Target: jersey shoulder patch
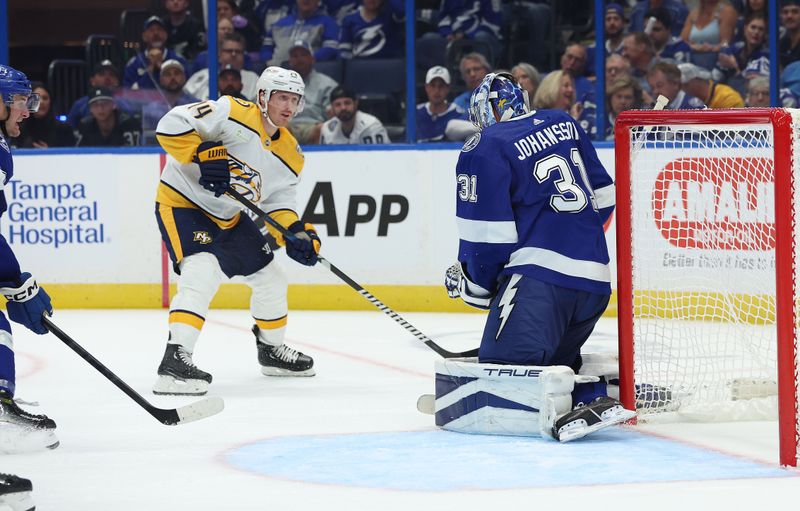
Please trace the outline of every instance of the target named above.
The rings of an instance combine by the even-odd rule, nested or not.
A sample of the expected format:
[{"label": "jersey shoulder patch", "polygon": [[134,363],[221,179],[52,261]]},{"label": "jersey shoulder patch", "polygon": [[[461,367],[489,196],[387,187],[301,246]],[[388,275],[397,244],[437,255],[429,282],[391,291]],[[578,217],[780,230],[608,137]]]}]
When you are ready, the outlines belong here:
[{"label": "jersey shoulder patch", "polygon": [[464,144],[461,150],[463,152],[468,152],[474,149],[479,143],[481,139],[481,133],[479,132],[474,134],[469,138],[467,140]]}]

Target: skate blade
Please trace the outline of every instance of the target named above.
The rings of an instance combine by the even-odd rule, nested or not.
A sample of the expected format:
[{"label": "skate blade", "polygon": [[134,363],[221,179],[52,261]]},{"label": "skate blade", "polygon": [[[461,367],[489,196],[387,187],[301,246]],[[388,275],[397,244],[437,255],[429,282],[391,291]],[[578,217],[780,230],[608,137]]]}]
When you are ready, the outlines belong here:
[{"label": "skate blade", "polygon": [[311,377],[315,375],[315,371],[313,367],[308,369],[304,371],[293,371],[285,369],[268,366],[261,366],[261,373],[266,376],[277,377]]},{"label": "skate blade", "polygon": [[418,398],[417,403],[417,407],[418,411],[424,414],[433,415],[435,414],[435,395],[431,394],[423,394]]},{"label": "skate blade", "polygon": [[207,394],[209,383],[203,380],[195,379],[180,380],[168,375],[159,375],[158,379],[153,388],[153,393],[157,395],[186,395],[201,396]]},{"label": "skate blade", "polygon": [[0,427],[0,453],[5,454],[15,454],[28,453],[50,449],[54,449],[59,446],[59,441],[55,434],[54,430],[47,430],[27,428],[12,424],[5,424]]},{"label": "skate blade", "polygon": [[610,426],[620,424],[636,417],[636,412],[629,410],[623,408],[612,416],[602,421],[591,426],[583,427],[578,427],[559,433],[558,438],[559,442],[564,443],[584,437],[592,433]]},{"label": "skate blade", "polygon": [[19,492],[0,496],[0,511],[31,511],[35,510],[35,507],[31,493],[26,491],[27,492]]}]

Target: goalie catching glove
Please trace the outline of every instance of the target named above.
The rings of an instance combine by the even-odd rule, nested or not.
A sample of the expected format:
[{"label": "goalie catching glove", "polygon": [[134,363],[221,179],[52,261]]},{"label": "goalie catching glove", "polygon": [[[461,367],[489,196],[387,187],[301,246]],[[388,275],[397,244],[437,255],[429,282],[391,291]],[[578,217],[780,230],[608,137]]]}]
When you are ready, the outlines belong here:
[{"label": "goalie catching glove", "polygon": [[460,297],[468,305],[481,309],[489,309],[493,295],[491,292],[474,283],[468,279],[462,269],[461,263],[457,262],[450,267],[446,272],[445,279],[445,285],[449,297],[454,299]]},{"label": "goalie catching glove", "polygon": [[200,175],[199,184],[209,191],[214,193],[215,197],[219,197],[227,191],[230,185],[230,175],[227,150],[221,142],[215,142],[207,141],[200,144],[197,149],[195,157],[195,162],[200,166]]},{"label": "goalie catching glove", "polygon": [[285,236],[286,252],[289,257],[301,264],[309,266],[313,266],[317,263],[321,242],[313,225],[309,223],[304,223],[301,221],[296,221],[287,228],[294,235],[291,239]]},{"label": "goalie catching glove", "polygon": [[0,282],[0,293],[8,300],[7,307],[8,315],[11,320],[21,324],[38,334],[45,334],[49,331],[42,322],[42,315],[47,312],[49,316],[53,311],[49,295],[40,287],[30,273],[21,273],[18,283]]}]

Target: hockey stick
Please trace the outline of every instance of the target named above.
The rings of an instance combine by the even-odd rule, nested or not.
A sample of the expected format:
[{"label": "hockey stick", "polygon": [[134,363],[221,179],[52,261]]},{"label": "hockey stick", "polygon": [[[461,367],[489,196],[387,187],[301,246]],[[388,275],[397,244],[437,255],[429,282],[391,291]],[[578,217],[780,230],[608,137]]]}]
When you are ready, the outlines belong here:
[{"label": "hockey stick", "polygon": [[160,422],[166,425],[178,425],[206,418],[222,411],[224,407],[224,401],[219,397],[210,397],[176,409],[164,409],[158,408],[151,404],[69,336],[54,324],[46,314],[41,319],[46,328],[132,399]]},{"label": "hockey stick", "polygon": [[[318,261],[324,266],[375,306],[402,326],[413,335],[438,354],[444,358],[476,357],[478,353],[478,348],[462,352],[451,352],[443,348],[408,322],[396,312],[391,309],[338,268],[323,257],[318,256]],[[230,187],[226,193],[239,202],[257,216],[259,220],[265,221],[277,230],[286,238],[290,240],[296,240],[295,235],[289,231],[257,206]]]}]

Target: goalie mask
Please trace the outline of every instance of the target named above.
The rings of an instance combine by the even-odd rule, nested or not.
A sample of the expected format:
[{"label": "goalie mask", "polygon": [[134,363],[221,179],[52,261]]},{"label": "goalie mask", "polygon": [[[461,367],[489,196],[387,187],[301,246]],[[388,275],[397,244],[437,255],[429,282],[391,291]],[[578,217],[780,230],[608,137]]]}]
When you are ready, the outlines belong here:
[{"label": "goalie mask", "polygon": [[[300,97],[295,115],[303,111],[305,101],[304,96],[305,85],[303,79],[297,72],[276,66],[270,66],[265,69],[260,76],[256,84],[257,92],[257,104],[262,113],[270,123],[274,124],[268,115],[267,107],[267,103],[274,92],[280,91],[298,94]],[[263,92],[263,105],[262,102],[262,90]]]},{"label": "goalie mask", "polygon": [[[38,111],[39,103],[39,94],[32,93],[31,84],[25,74],[9,66],[0,64],[0,92],[3,102],[10,107],[15,103],[14,96],[17,95],[25,96],[25,106],[32,113]],[[22,101],[21,99],[16,101]]]},{"label": "goalie mask", "polygon": [[512,75],[508,73],[488,73],[471,96],[469,109],[470,121],[477,127],[482,130],[498,122],[495,111],[501,122],[529,113],[530,109],[527,94],[516,82]]}]

